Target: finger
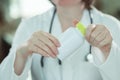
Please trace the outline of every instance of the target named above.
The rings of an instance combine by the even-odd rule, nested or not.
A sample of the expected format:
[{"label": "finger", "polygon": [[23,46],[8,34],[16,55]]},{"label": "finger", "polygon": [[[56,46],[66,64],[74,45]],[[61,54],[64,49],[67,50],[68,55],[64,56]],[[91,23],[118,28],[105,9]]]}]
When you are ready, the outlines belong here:
[{"label": "finger", "polygon": [[111,38],[111,37],[108,33],[107,31],[107,34],[104,40],[99,43],[98,47],[100,47],[100,48],[110,43],[112,39]]},{"label": "finger", "polygon": [[90,41],[90,36],[92,32],[93,30],[94,32],[94,30],[96,26],[97,25],[91,24],[91,26],[90,24],[86,30],[85,38],[86,38],[89,43]]},{"label": "finger", "polygon": [[60,47],[60,43],[58,39],[50,34],[49,33],[45,33],[45,37],[46,36],[58,47]]},{"label": "finger", "polygon": [[33,44],[30,48],[30,50],[31,50],[35,53],[40,53],[42,56],[49,57],[49,56],[46,52],[34,45]]},{"label": "finger", "polygon": [[107,31],[104,31],[96,37],[93,42],[94,42],[96,46],[102,41],[104,40],[107,34]]},{"label": "finger", "polygon": [[45,35],[40,33],[38,36],[38,33],[36,37],[46,45],[47,45],[52,51],[56,56],[58,54],[58,50],[54,43],[46,36]]},{"label": "finger", "polygon": [[36,40],[36,42],[34,42],[34,45],[38,47],[39,48],[40,48],[44,51],[49,55],[52,57],[56,57],[57,56],[53,53],[55,52],[52,52],[50,48],[41,41],[40,40]]},{"label": "finger", "polygon": [[56,46],[48,39],[47,38],[43,40],[41,40],[41,41],[50,48],[55,55],[59,54],[58,53],[58,50]]},{"label": "finger", "polygon": [[96,27],[92,33],[91,32],[90,38],[90,42],[94,42],[95,38],[103,32],[105,31],[104,28],[98,25],[97,27],[96,25]]}]

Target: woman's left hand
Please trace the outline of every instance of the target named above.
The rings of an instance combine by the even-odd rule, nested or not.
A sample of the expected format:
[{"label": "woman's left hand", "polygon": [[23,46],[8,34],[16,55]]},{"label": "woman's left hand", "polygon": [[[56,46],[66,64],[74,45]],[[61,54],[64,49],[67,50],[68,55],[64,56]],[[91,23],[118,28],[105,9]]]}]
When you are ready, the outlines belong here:
[{"label": "woman's left hand", "polygon": [[94,25],[92,24],[91,26],[90,24],[86,30],[86,34],[85,35],[86,39],[91,45],[99,48],[103,53],[105,58],[107,58],[109,54],[111,49],[112,41],[113,40],[111,35],[108,29],[103,25]]}]

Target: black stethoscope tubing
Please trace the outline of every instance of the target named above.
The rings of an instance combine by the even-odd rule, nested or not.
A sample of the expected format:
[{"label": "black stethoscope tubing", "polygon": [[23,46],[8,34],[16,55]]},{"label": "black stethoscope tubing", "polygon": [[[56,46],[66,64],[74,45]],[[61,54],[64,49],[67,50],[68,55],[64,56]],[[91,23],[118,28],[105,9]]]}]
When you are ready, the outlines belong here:
[{"label": "black stethoscope tubing", "polygon": [[[52,31],[53,24],[56,12],[56,8],[55,8],[51,19],[49,32],[50,34]],[[88,11],[90,19],[90,23],[93,24],[93,17],[91,13],[91,10],[89,8]],[[40,60],[40,63],[41,67],[44,67],[44,56],[42,56]],[[63,65],[62,64],[61,60],[58,59],[58,60],[59,65]],[[90,44],[89,53],[90,54],[91,54],[91,50],[92,46]]]}]

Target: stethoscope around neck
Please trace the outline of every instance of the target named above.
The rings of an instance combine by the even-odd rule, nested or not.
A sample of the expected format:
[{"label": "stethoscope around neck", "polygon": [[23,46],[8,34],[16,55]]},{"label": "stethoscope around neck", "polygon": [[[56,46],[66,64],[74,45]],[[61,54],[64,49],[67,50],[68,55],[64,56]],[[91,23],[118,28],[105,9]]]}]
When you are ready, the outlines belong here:
[{"label": "stethoscope around neck", "polygon": [[[56,8],[55,8],[52,16],[50,24],[49,33],[53,32],[52,31],[53,24],[56,12]],[[91,13],[91,10],[89,8],[88,10],[90,21],[90,23],[93,24],[93,17]],[[42,56],[40,60],[40,63],[41,67],[44,67],[44,56]],[[89,50],[89,54],[85,57],[85,61],[88,61],[88,55],[92,53],[91,52],[92,46],[90,44]],[[62,61],[58,59],[58,64],[61,65],[62,65]]]}]

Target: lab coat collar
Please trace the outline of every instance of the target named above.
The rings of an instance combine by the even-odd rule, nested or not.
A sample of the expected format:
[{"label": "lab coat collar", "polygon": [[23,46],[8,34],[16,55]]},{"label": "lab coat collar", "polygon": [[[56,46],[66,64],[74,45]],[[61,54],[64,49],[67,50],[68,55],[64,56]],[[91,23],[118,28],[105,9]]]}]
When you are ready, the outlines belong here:
[{"label": "lab coat collar", "polygon": [[[60,23],[58,15],[56,13],[54,20],[54,22],[52,28],[52,34],[56,37],[58,37],[62,32],[61,24]],[[90,23],[91,25],[90,20],[89,14],[87,9],[85,9],[83,13],[82,19],[79,21],[84,25],[86,26],[84,27],[87,27]]]}]

